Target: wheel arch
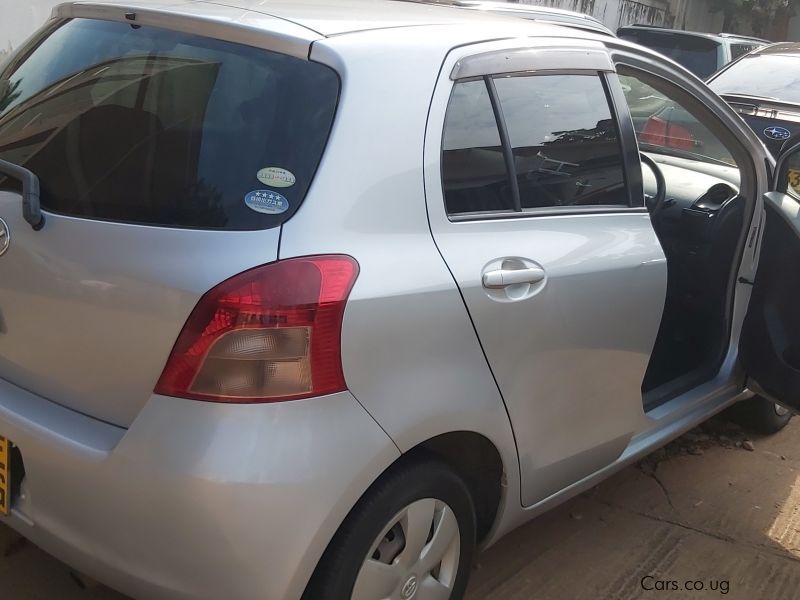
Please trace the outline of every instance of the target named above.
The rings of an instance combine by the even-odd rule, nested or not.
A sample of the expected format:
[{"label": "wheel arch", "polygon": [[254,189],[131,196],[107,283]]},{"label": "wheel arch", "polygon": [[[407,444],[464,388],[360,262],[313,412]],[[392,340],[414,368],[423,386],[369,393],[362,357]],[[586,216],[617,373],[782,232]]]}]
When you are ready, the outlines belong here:
[{"label": "wheel arch", "polygon": [[[503,503],[507,499],[508,483],[503,458],[499,449],[487,436],[473,431],[462,430],[446,432],[424,440],[402,454],[382,471],[363,492],[344,517],[323,551],[317,566],[321,564],[330,553],[342,528],[350,521],[365,499],[375,487],[380,485],[384,478],[392,476],[396,471],[417,463],[433,460],[443,463],[463,480],[468,489],[475,508],[476,528],[476,540],[479,547],[492,537],[501,516]],[[315,568],[304,590],[303,600],[311,600],[308,595],[314,587],[318,569]]]},{"label": "wheel arch", "polygon": [[461,476],[469,488],[476,511],[477,540],[480,545],[487,539],[497,520],[507,483],[504,464],[499,450],[491,440],[482,434],[471,431],[454,431],[439,435],[422,442],[405,454],[399,460],[414,460],[422,456],[434,456],[442,460]]}]

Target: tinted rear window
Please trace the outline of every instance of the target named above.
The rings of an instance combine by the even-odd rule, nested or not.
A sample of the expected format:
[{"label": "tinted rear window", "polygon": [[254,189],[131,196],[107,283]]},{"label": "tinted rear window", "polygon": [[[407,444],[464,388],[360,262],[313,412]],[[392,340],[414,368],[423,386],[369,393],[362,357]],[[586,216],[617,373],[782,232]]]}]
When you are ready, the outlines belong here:
[{"label": "tinted rear window", "polygon": [[638,43],[654,50],[674,60],[703,79],[710,76],[720,68],[720,55],[721,45],[713,40],[692,35],[684,35],[672,33],[644,31],[619,31],[620,38]]},{"label": "tinted rear window", "polygon": [[785,102],[800,103],[800,77],[796,76],[798,59],[794,56],[776,55],[758,55],[744,58],[731,66],[708,84],[718,94],[744,94],[776,99]]},{"label": "tinted rear window", "polygon": [[[76,19],[57,23],[0,74],[0,158],[29,168],[40,177],[43,209],[62,214],[105,220],[178,227],[241,230],[262,229],[278,225],[294,213],[305,196],[323,152],[333,120],[339,91],[339,80],[334,71],[322,65],[255,48],[161,29],[115,22]],[[13,187],[15,182],[0,180],[0,186]]]}]

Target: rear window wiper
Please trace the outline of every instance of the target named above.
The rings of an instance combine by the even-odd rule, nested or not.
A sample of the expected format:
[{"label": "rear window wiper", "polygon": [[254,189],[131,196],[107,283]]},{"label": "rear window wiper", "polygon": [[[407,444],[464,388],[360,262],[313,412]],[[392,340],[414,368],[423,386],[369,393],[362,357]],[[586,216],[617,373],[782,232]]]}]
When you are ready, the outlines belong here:
[{"label": "rear window wiper", "polygon": [[36,231],[41,230],[45,222],[45,218],[41,211],[40,202],[40,189],[39,178],[31,171],[25,168],[0,159],[0,173],[18,180],[22,183],[23,217],[31,226]]}]

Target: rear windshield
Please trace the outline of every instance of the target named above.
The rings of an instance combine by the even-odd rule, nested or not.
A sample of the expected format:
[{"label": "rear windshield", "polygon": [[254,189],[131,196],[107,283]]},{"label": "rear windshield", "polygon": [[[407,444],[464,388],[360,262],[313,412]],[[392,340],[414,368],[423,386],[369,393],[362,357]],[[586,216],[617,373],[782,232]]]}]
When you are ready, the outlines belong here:
[{"label": "rear windshield", "polygon": [[718,94],[744,94],[793,103],[800,103],[800,79],[797,75],[797,57],[782,55],[757,55],[744,58],[731,66],[708,84]]},{"label": "rear windshield", "polygon": [[[277,226],[295,212],[308,189],[322,155],[331,128],[339,92],[339,78],[329,67],[260,49],[162,29],[117,22],[77,19],[55,23],[0,72],[0,158],[28,168],[40,178],[42,207],[51,212],[94,219],[177,227],[237,230],[262,229]],[[0,179],[0,188],[13,189],[19,183]]]},{"label": "rear windshield", "polygon": [[713,40],[692,35],[682,35],[673,33],[642,31],[620,31],[620,38],[638,43],[654,50],[674,60],[701,78],[706,78],[721,68],[720,59],[721,44]]}]

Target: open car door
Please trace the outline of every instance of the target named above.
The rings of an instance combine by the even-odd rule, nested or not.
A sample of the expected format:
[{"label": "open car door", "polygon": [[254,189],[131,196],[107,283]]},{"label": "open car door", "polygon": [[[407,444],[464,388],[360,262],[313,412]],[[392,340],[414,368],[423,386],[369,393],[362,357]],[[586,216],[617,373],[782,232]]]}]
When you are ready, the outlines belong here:
[{"label": "open car door", "polygon": [[776,168],[774,190],[765,195],[766,216],[757,273],[740,343],[740,360],[746,371],[750,388],[791,409],[800,411],[800,136],[788,142],[779,156]]}]

